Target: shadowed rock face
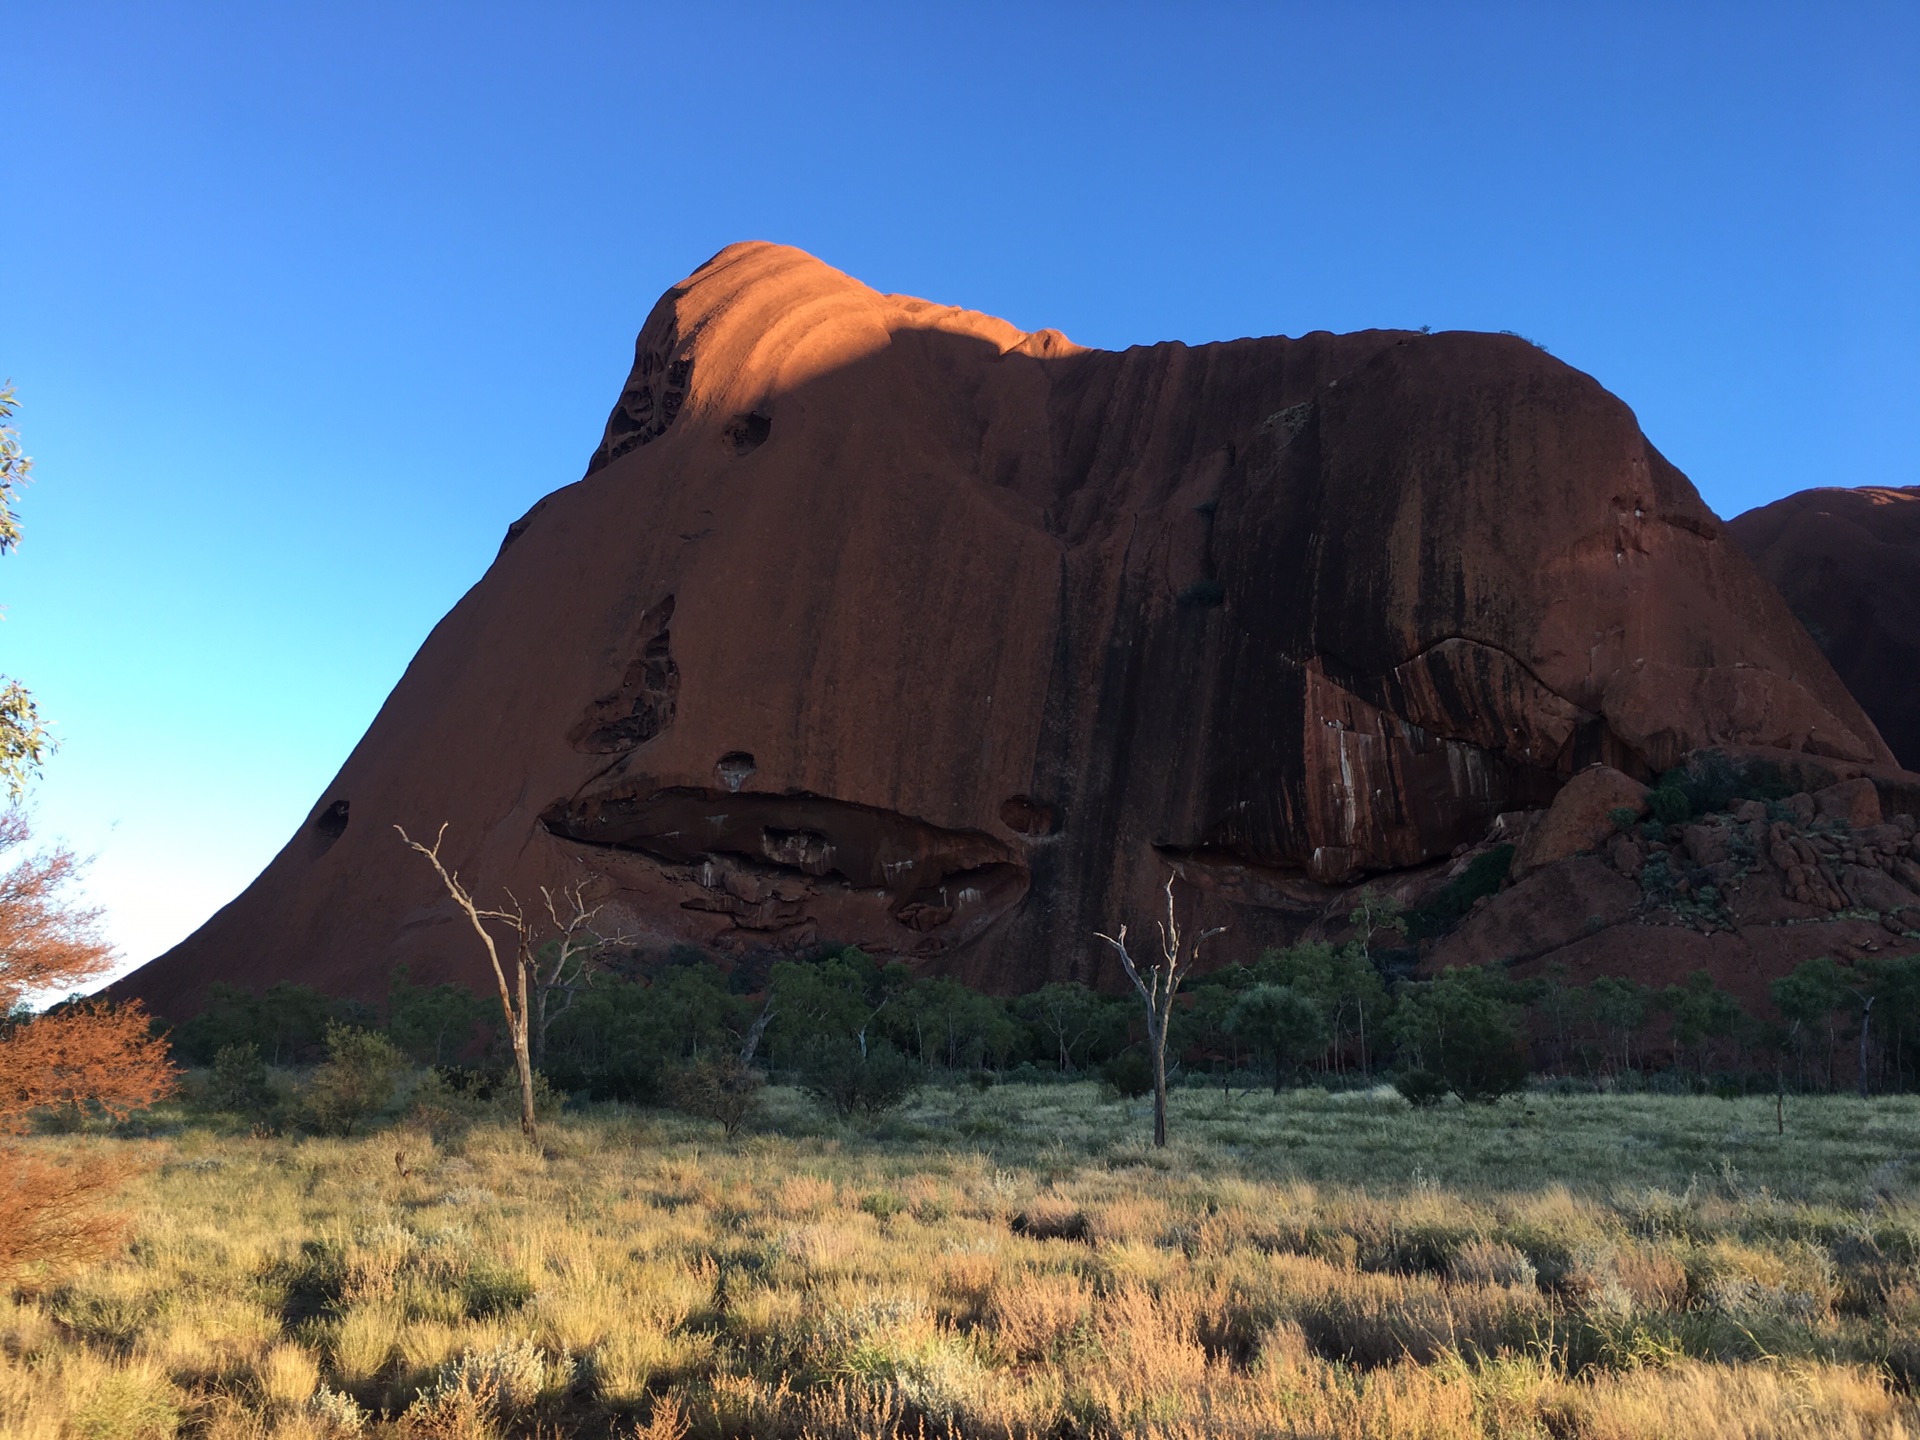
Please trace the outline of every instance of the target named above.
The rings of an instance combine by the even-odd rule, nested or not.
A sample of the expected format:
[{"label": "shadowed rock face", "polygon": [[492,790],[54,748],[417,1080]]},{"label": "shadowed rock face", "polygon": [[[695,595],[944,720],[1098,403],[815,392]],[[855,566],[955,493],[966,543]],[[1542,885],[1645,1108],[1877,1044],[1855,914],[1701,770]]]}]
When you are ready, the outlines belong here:
[{"label": "shadowed rock face", "polygon": [[[1772,804],[1743,799],[1675,826],[1632,824],[1608,834],[1590,831],[1580,852],[1561,855],[1476,905],[1460,926],[1423,951],[1419,968],[1431,976],[1450,966],[1498,964],[1523,980],[1560,974],[1573,985],[1609,976],[1662,987],[1701,969],[1756,1017],[1773,1013],[1769,983],[1818,956],[1854,966],[1912,949],[1906,938],[1920,926],[1919,776],[1884,767],[1846,780],[1837,776],[1856,767],[1799,757],[1776,764],[1775,778],[1821,787]],[[1578,796],[1571,785],[1547,815],[1521,818],[1524,851],[1555,825],[1556,813]],[[1493,836],[1453,866],[1459,872],[1500,837]]]},{"label": "shadowed rock face", "polygon": [[512,527],[490,571],[435,629],[300,834],[239,899],[125,986],[176,1014],[215,978],[378,992],[396,962],[424,980],[475,975],[475,944],[391,828],[447,829],[447,855],[486,898],[587,877],[631,932],[740,952],[852,941],[1005,989],[1102,972],[1089,932],[1150,918],[1169,861],[1230,959],[1286,937],[1355,878],[1444,856],[1596,760],[1645,777],[1699,744],[1761,745],[1868,763],[1891,759],[1878,735],[1776,595],[1621,404],[1590,379],[1511,336],[1377,332],[1091,351],[978,314],[876,293],[798,251],[754,243],[727,249],[663,298],[640,333],[634,369],[583,481],[551,494]]},{"label": "shadowed rock face", "polygon": [[1778,589],[1885,738],[1905,768],[1920,768],[1920,487],[1825,488],[1803,491],[1746,513],[1728,523],[1728,531]]}]

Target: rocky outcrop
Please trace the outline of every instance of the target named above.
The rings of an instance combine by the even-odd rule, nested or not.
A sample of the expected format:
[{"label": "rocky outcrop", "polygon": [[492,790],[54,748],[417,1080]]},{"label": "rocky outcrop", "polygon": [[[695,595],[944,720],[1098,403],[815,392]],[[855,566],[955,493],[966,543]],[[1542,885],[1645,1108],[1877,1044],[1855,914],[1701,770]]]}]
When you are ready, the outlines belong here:
[{"label": "rocky outcrop", "polygon": [[1548,864],[1597,847],[1620,829],[1648,812],[1648,787],[1611,767],[1598,764],[1578,774],[1561,789],[1546,812],[1529,828],[1512,861],[1512,876],[1519,880]]},{"label": "rocky outcrop", "polygon": [[1229,960],[1293,936],[1351,884],[1382,871],[1442,862],[1502,814],[1543,805],[1593,762],[1644,780],[1700,744],[1752,745],[1863,764],[1891,760],[1877,733],[1777,596],[1619,401],[1586,376],[1513,336],[1372,332],[1095,351],[970,312],[877,293],[799,251],[754,243],[727,249],[663,297],[641,331],[633,369],[582,481],[554,492],[510,527],[491,569],[437,627],[300,832],[246,893],[124,987],[177,1014],[215,979],[379,993],[396,962],[424,981],[476,974],[472,937],[392,830],[446,831],[446,855],[487,898],[585,879],[617,924],[646,944],[695,943],[724,957],[851,942],[1004,989],[1106,974],[1090,932],[1152,915],[1169,864]]},{"label": "rocky outcrop", "polygon": [[[1608,975],[1664,986],[1702,968],[1755,1014],[1768,1013],[1768,983],[1806,961],[1826,954],[1847,963],[1920,949],[1920,842],[1911,812],[1882,820],[1878,785],[1864,776],[1774,801],[1746,799],[1678,825],[1646,821],[1624,828],[1596,851],[1556,860],[1481,902],[1462,923],[1422,955],[1422,969],[1434,974],[1449,965],[1500,964],[1524,979],[1556,964],[1577,984]],[[1503,838],[1495,833],[1454,863],[1460,872]]]},{"label": "rocky outcrop", "polygon": [[1780,592],[1884,737],[1903,766],[1920,770],[1920,488],[1865,487],[1856,489],[1822,488],[1800,492],[1730,520],[1727,530]]}]

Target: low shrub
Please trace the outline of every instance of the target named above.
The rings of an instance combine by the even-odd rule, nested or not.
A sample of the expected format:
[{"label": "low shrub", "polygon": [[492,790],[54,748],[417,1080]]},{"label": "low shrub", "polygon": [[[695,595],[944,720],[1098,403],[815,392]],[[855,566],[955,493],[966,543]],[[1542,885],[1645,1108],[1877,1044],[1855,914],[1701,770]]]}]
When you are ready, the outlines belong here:
[{"label": "low shrub", "polygon": [[393,1101],[406,1060],[385,1035],[334,1023],[326,1031],[327,1060],[316,1068],[308,1084],[305,1100],[309,1114],[319,1130],[350,1136],[356,1124],[384,1110]]},{"label": "low shrub", "polygon": [[668,1080],[668,1092],[676,1108],[689,1115],[719,1123],[728,1137],[732,1137],[756,1109],[766,1080],[756,1069],[730,1061],[699,1061],[676,1070]]},{"label": "low shrub", "polygon": [[873,1041],[864,1051],[851,1039],[817,1036],[804,1052],[798,1078],[801,1089],[819,1103],[843,1117],[858,1112],[873,1116],[895,1108],[905,1102],[923,1083],[920,1068],[886,1041]]},{"label": "low shrub", "polygon": [[1414,1107],[1424,1109],[1440,1104],[1450,1092],[1450,1086],[1444,1078],[1426,1068],[1407,1070],[1393,1078],[1394,1089]]},{"label": "low shrub", "polygon": [[1491,1103],[1505,1096],[1522,1092],[1526,1088],[1530,1067],[1525,1037],[1508,1017],[1491,1007],[1458,1015],[1442,1040],[1437,1058],[1439,1073],[1451,1090],[1467,1103]]},{"label": "low shrub", "polygon": [[1099,1074],[1105,1086],[1119,1098],[1136,1100],[1153,1092],[1153,1073],[1150,1059],[1144,1050],[1138,1047],[1131,1047],[1113,1056],[1100,1066]]}]

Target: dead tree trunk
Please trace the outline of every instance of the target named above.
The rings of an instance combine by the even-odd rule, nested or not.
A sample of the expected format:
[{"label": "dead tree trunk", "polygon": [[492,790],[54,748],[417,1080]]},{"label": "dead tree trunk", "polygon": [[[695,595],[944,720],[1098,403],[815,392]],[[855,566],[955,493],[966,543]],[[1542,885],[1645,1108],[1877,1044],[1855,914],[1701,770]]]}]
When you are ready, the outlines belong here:
[{"label": "dead tree trunk", "polygon": [[1868,1062],[1869,1058],[1869,1035],[1871,1015],[1876,997],[1872,995],[1861,996],[1862,1012],[1858,1045],[1857,1068],[1858,1095],[1863,1099],[1869,1096]]},{"label": "dead tree trunk", "polygon": [[1165,888],[1168,919],[1159,923],[1162,958],[1143,975],[1127,948],[1127,928],[1123,923],[1116,936],[1095,935],[1115,949],[1126,973],[1142,1002],[1146,1018],[1154,1100],[1154,1146],[1166,1146],[1167,1076],[1166,1051],[1174,997],[1198,956],[1201,945],[1226,927],[1209,929],[1187,944],[1178,923],[1173,896],[1174,875],[1169,875]]},{"label": "dead tree trunk", "polygon": [[743,1040],[738,1059],[739,1067],[743,1069],[752,1064],[765,1031],[774,1016],[774,999],[770,991],[761,1009],[749,1028]]}]

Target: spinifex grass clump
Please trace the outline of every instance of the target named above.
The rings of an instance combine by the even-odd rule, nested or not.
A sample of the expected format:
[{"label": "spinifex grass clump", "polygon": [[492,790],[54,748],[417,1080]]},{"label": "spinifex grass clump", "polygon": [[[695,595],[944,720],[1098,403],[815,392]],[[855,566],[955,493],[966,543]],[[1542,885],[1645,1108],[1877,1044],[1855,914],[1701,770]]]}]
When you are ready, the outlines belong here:
[{"label": "spinifex grass clump", "polygon": [[769,1089],[760,1118],[729,1143],[711,1123],[608,1106],[546,1122],[544,1155],[530,1156],[510,1117],[453,1131],[442,1142],[403,1126],[356,1139],[258,1139],[180,1128],[167,1140],[38,1139],[36,1150],[106,1145],[150,1165],[130,1193],[135,1242],[127,1256],[40,1291],[0,1296],[0,1434],[236,1437],[609,1435],[774,1436],[1904,1436],[1920,1431],[1911,1389],[1920,1371],[1920,1212],[1913,1155],[1920,1099],[1803,1098],[1783,1139],[1766,1098],[1555,1095],[1414,1110],[1390,1090],[1234,1094],[1176,1087],[1168,1147],[1148,1144],[1143,1107],[1091,1083],[928,1087],[881,1121],[832,1122],[792,1090]]}]

